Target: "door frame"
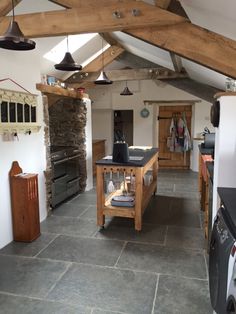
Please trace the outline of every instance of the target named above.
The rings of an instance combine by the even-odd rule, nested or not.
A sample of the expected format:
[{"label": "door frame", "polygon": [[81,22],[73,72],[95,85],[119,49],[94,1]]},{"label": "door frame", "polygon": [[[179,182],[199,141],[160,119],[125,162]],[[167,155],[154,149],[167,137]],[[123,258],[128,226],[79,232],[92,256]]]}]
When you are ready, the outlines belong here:
[{"label": "door frame", "polygon": [[[194,100],[152,100],[150,101],[146,100],[143,102],[147,105],[153,105],[153,146],[158,147],[159,143],[159,120],[158,122],[159,108],[161,106],[170,106],[187,105],[191,105],[192,107],[191,128],[191,137],[193,140],[194,131],[195,127],[194,123],[195,119],[195,104],[198,103],[202,102],[202,100],[196,99]],[[190,153],[190,169],[192,169],[193,161],[193,150],[191,150]]]}]

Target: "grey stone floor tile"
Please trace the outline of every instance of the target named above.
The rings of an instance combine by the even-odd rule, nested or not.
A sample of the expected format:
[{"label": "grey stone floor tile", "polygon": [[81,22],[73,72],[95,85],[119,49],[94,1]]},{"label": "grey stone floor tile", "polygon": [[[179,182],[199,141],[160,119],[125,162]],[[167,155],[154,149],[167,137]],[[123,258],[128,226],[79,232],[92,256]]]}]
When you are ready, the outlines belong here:
[{"label": "grey stone floor tile", "polygon": [[184,198],[187,199],[191,199],[196,201],[199,200],[199,194],[198,192],[190,191],[185,191],[179,190],[181,191],[175,191],[173,194],[174,197]]},{"label": "grey stone floor tile", "polygon": [[30,243],[16,242],[14,241],[9,244],[2,249],[0,250],[0,254],[14,255],[27,256],[32,256],[32,257],[36,255],[43,249],[54,239],[58,236],[57,235],[48,233],[42,233],[39,238]]},{"label": "grey stone floor tile", "polygon": [[106,266],[114,266],[119,256],[124,245],[124,241],[110,240],[105,240],[89,238],[84,238],[65,236],[60,236],[54,241],[43,251],[37,256],[40,258],[44,258],[60,260],[74,262],[78,262],[90,264],[94,264]]},{"label": "grey stone floor tile", "polygon": [[168,196],[162,195],[164,196],[155,195],[157,196],[153,196],[150,201],[146,210],[144,211],[146,212],[152,209],[162,211],[170,208],[172,200],[172,198]]},{"label": "grey stone floor tile", "polygon": [[130,228],[134,228],[134,220],[133,218],[119,217],[106,217],[106,222],[105,227],[108,228],[112,226],[118,226]]},{"label": "grey stone floor tile", "polygon": [[208,288],[208,282],[203,280],[198,280],[178,277],[164,276],[161,275],[159,279],[157,295],[155,306],[154,314],[212,314],[213,312],[210,303]]},{"label": "grey stone floor tile", "polygon": [[190,212],[200,211],[200,200],[196,200],[185,198],[183,198],[173,197],[171,201],[171,207],[172,209],[181,210],[186,210]]},{"label": "grey stone floor tile", "polygon": [[59,234],[79,236],[79,235],[84,236],[90,236],[94,234],[97,230],[97,227],[95,223],[87,220],[81,220],[77,218],[67,217],[54,216],[50,216],[42,223],[41,224],[41,230],[44,232],[54,233]]},{"label": "grey stone floor tile", "polygon": [[76,204],[87,205],[96,205],[97,201],[97,197],[95,193],[93,194],[88,194],[84,193],[79,195],[78,196],[70,201],[71,204],[75,204],[78,205]]},{"label": "grey stone floor tile", "polygon": [[200,228],[200,226],[199,211],[195,210],[196,211],[191,211],[181,208],[177,207],[177,208],[170,206],[166,206],[166,208],[162,208],[157,205],[156,208],[154,204],[153,203],[151,207],[150,205],[146,210],[143,217],[143,221],[147,223],[165,225],[187,226],[190,227]]},{"label": "grey stone floor tile", "polygon": [[169,246],[174,247],[178,247],[194,249],[204,249],[205,247],[205,241],[204,234],[203,230],[199,228],[179,227],[169,226],[168,229],[167,234],[166,245]]},{"label": "grey stone floor tile", "polygon": [[80,215],[80,218],[85,219],[93,220],[97,220],[97,209],[96,205],[92,205],[88,206],[86,210]]},{"label": "grey stone floor tile", "polygon": [[201,252],[179,248],[171,248],[163,246],[147,244],[128,243],[125,248],[117,264],[117,267],[128,269],[133,269],[154,272],[163,274],[183,276],[194,278],[205,279],[207,278],[206,270],[205,261],[203,253]]},{"label": "grey stone floor tile", "polygon": [[105,228],[98,231],[95,237],[105,239],[116,239],[128,241],[146,242],[153,243],[163,244],[165,239],[166,231],[167,227],[165,226],[154,225],[148,224],[143,224],[142,229],[141,231],[136,231],[133,226],[128,227],[128,226],[125,227],[121,226],[109,225]]},{"label": "grey stone floor tile", "polygon": [[175,192],[194,193],[196,193],[197,187],[197,185],[194,185],[193,182],[189,182],[187,183],[178,183],[176,184],[175,182]]},{"label": "grey stone floor tile", "polygon": [[32,258],[16,256],[8,256],[0,255],[0,291],[5,292],[40,298],[45,297],[49,290],[55,282],[67,269],[68,263],[63,262],[49,261]]},{"label": "grey stone floor tile", "polygon": [[151,313],[152,309],[156,285],[157,280],[157,276],[153,274],[107,268],[97,266],[81,265],[76,265],[74,264],[57,284],[48,296],[48,299],[64,302],[71,304],[77,304],[85,306],[101,308],[105,310],[138,314]]},{"label": "grey stone floor tile", "polygon": [[76,205],[72,203],[67,202],[59,206],[52,210],[52,215],[57,216],[75,217],[77,217],[81,215],[88,207],[88,205],[84,204],[76,204]]},{"label": "grey stone floor tile", "polygon": [[93,309],[92,313],[90,314],[128,314],[127,312],[123,312],[111,311],[107,310],[109,311],[98,309]]},{"label": "grey stone floor tile", "polygon": [[43,300],[34,299],[30,298],[16,296],[1,294],[0,292],[0,314],[58,314],[91,314],[91,309],[80,306],[62,304],[62,303]]}]

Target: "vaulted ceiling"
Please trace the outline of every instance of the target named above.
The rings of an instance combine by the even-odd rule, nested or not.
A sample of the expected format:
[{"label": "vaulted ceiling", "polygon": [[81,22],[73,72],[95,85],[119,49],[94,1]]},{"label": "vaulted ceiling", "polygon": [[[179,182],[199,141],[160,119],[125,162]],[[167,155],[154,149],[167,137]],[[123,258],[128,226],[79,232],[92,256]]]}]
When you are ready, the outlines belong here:
[{"label": "vaulted ceiling", "polygon": [[[196,90],[200,89],[196,82],[211,85],[216,88],[224,88],[225,76],[236,78],[236,42],[235,17],[236,5],[234,0],[211,0],[207,1],[201,0],[157,0],[153,1],[117,0],[54,0],[50,1],[44,0],[15,0],[16,8],[15,13],[21,29],[28,38],[36,38],[38,52],[42,55],[68,34],[74,34],[96,32],[100,33],[112,46],[104,52],[104,61],[113,79],[149,79],[165,79],[171,84],[181,88],[192,85],[187,80],[192,79]],[[102,68],[101,55],[85,67],[82,73],[90,73],[85,75],[76,73],[69,77],[62,73],[56,74],[61,75],[71,84],[83,85],[87,83],[91,86],[91,82],[96,74]],[[0,34],[4,33],[11,17],[7,16],[11,9],[11,0],[0,0]],[[42,72],[55,75],[52,63],[42,59]],[[78,63],[83,63],[80,56],[84,54],[89,55],[93,49],[88,46],[80,51],[81,55],[73,54]],[[137,66],[131,61],[138,57]],[[94,42],[93,47],[99,44]],[[123,74],[120,69],[124,69]]]}]

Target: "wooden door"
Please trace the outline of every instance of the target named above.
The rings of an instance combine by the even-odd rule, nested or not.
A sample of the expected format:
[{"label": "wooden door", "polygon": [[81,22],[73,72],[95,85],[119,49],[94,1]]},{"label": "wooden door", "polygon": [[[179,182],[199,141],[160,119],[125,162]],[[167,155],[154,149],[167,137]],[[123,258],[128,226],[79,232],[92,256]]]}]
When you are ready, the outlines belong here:
[{"label": "wooden door", "polygon": [[185,113],[187,124],[188,130],[191,136],[191,128],[192,106],[190,105],[178,105],[174,106],[160,106],[159,109],[159,166],[163,168],[189,169],[190,165],[190,151],[186,152],[171,152],[167,145],[167,140],[170,135],[170,129],[172,117],[181,118],[183,113]]}]

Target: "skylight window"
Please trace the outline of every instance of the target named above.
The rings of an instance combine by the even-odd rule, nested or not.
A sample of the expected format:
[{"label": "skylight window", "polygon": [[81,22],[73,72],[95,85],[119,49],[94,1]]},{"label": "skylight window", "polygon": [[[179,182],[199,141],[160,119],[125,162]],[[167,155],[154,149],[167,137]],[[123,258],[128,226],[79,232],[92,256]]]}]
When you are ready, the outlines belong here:
[{"label": "skylight window", "polygon": [[[70,53],[72,53],[84,46],[84,45],[97,35],[97,33],[87,33],[89,34],[69,35],[68,38],[68,48]],[[57,45],[47,53],[43,57],[55,63],[59,63],[63,58],[65,54],[66,51],[67,53],[67,38],[65,38]]]},{"label": "skylight window", "polygon": [[110,44],[106,44],[103,48],[104,49],[101,49],[87,59],[82,63],[81,62],[82,67],[84,67],[91,62],[97,57],[104,52],[110,47]]}]

